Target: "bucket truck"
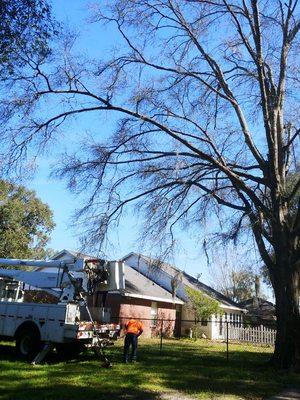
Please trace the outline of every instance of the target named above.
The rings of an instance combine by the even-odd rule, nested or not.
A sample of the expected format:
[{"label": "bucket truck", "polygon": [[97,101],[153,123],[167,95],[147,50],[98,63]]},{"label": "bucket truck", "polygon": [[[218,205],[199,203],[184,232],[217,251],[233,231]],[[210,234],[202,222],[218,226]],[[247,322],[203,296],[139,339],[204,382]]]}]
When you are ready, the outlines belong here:
[{"label": "bucket truck", "polygon": [[[116,335],[120,327],[103,320],[105,309],[99,308],[98,318],[93,318],[87,303],[87,297],[95,293],[120,292],[124,289],[124,266],[122,262],[97,259],[87,259],[75,258],[71,260],[39,260],[0,259],[0,266],[19,267],[37,267],[34,271],[15,269],[0,268],[0,337],[16,341],[16,347],[18,354],[24,358],[31,360],[33,364],[41,362],[50,350],[54,348],[62,352],[66,351],[77,352],[85,346],[91,347],[101,358],[107,368],[111,364],[104,354],[103,350],[106,345],[111,344],[110,338]],[[57,304],[41,304],[24,302],[21,283],[43,290],[57,297]],[[53,269],[56,272],[40,272],[38,268],[49,270]]]}]

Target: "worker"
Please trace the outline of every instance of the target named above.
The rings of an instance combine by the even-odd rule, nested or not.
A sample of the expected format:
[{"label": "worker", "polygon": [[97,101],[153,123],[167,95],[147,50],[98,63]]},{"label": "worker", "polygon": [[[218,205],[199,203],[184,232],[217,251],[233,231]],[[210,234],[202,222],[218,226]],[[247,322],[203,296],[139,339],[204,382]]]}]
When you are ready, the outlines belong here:
[{"label": "worker", "polygon": [[[142,323],[138,320],[134,319],[130,319],[125,325],[126,334],[124,342],[124,362],[128,364],[128,361],[135,362],[136,360],[137,354],[138,338],[143,332],[143,327]],[[130,347],[131,345],[131,353],[129,358]]]}]

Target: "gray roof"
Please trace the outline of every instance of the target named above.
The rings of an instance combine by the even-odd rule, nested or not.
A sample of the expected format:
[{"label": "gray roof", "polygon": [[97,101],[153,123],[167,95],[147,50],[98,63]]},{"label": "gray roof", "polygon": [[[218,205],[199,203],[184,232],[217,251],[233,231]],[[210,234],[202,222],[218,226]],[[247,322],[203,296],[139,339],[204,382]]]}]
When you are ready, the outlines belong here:
[{"label": "gray roof", "polygon": [[55,254],[52,258],[54,260],[59,259],[63,254],[69,255],[75,258],[79,258],[90,259],[97,258],[90,255],[85,254],[81,252],[77,251],[63,249],[63,250]]},{"label": "gray roof", "polygon": [[254,297],[249,299],[248,299],[239,303],[240,307],[242,307],[248,310],[248,314],[246,315],[250,318],[253,317],[257,317],[258,319],[265,320],[273,320],[274,322],[276,312],[275,307],[275,305],[271,302],[263,298],[258,297]]},{"label": "gray roof", "polygon": [[[131,253],[123,258],[124,261],[131,256],[135,256],[143,260],[149,265],[150,269],[157,270],[164,273],[164,277],[165,279],[163,285],[166,290],[172,293],[172,282],[176,276],[180,284],[176,291],[176,296],[186,302],[187,298],[184,288],[186,286],[188,286],[201,291],[225,305],[234,307],[241,308],[241,306],[227,297],[222,294],[209,286],[201,282],[195,278],[183,271],[170,264],[136,253]],[[151,273],[151,278],[155,281],[155,273]],[[162,281],[160,279],[160,285],[162,285]]]},{"label": "gray roof", "polygon": [[129,294],[138,295],[142,297],[154,298],[161,299],[161,301],[174,302],[182,302],[177,297],[173,298],[172,294],[133,268],[126,264],[125,265],[125,292]]}]

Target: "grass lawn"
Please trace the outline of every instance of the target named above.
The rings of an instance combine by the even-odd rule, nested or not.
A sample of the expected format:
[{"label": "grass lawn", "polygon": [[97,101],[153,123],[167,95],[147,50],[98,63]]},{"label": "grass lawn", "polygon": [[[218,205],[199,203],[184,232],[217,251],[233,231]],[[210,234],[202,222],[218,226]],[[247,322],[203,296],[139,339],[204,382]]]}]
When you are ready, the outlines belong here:
[{"label": "grass lawn", "polygon": [[54,355],[48,357],[47,363],[33,367],[15,358],[13,343],[0,342],[0,400],[12,400],[44,400],[48,399],[61,400],[83,400],[96,399],[117,400],[121,399],[140,400],[158,400],[162,392],[178,391],[186,395],[191,395],[199,399],[220,399],[224,400],[251,399],[261,399],[279,392],[287,386],[300,386],[300,377],[293,374],[287,374],[275,371],[265,365],[272,349],[250,346],[230,345],[230,353],[229,362],[226,361],[225,345],[202,340],[196,342],[187,340],[164,340],[162,355],[159,351],[159,341],[153,340],[141,340],[139,347],[139,362],[135,364],[122,365],[122,341],[117,342],[115,346],[107,350],[114,364],[112,369],[103,369],[92,353],[88,353],[81,357],[80,361],[59,362]]}]

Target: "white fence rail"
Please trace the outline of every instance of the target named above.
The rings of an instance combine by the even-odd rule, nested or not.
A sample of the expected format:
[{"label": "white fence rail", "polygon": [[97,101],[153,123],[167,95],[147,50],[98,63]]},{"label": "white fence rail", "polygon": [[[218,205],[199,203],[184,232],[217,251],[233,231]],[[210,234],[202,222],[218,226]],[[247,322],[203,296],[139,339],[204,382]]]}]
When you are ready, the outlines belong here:
[{"label": "white fence rail", "polygon": [[246,342],[259,344],[266,345],[275,345],[276,334],[276,330],[270,329],[262,325],[257,327],[235,327],[228,325],[228,340],[234,340],[242,342]]}]

